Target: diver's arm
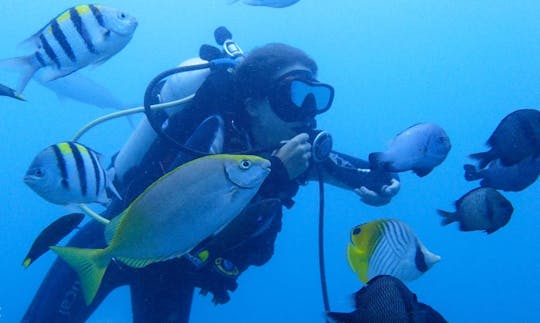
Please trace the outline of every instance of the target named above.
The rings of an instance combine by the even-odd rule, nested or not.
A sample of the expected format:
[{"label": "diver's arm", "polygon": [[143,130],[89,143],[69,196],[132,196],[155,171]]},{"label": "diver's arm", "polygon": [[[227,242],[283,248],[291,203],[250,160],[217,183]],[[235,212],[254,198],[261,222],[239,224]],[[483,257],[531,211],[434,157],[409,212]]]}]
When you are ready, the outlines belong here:
[{"label": "diver's arm", "polygon": [[[319,164],[318,168],[322,171],[322,175],[325,182],[338,187],[352,190],[360,196],[361,200],[367,204],[377,206],[389,203],[392,197],[398,193],[400,186],[399,178],[397,174],[380,171],[371,170],[369,166],[369,162],[338,152],[332,151],[327,159]],[[318,175],[314,164],[308,171],[307,176],[307,180],[318,180]]]}]

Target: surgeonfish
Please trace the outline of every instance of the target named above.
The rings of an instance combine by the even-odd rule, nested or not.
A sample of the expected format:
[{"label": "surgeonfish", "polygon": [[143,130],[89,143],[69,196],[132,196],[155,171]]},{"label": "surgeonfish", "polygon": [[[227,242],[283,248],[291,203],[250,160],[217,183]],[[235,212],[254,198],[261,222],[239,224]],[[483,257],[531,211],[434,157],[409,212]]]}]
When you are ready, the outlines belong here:
[{"label": "surgeonfish", "polygon": [[105,235],[108,245],[103,249],[89,249],[54,246],[50,247],[77,272],[81,282],[86,304],[90,304],[97,293],[107,266],[113,258],[131,267],[141,268],[153,263],[183,256],[202,241],[217,233],[238,215],[256,193],[270,171],[270,162],[260,157],[248,155],[209,155],[188,162],[165,174],[147,188],[119,215],[112,220],[105,228]]},{"label": "surgeonfish", "polygon": [[351,241],[347,249],[347,256],[350,267],[358,274],[360,280],[365,283],[375,276],[382,275],[391,275],[405,281],[410,281],[418,278],[440,260],[440,256],[432,253],[423,245],[408,225],[401,221],[394,219],[383,219],[370,222],[354,227],[351,232]]},{"label": "surgeonfish", "polygon": [[0,84],[0,96],[5,96],[17,99],[23,101],[24,101],[23,95],[17,94],[15,90],[9,87],[2,84]]},{"label": "surgeonfish", "polygon": [[476,166],[468,164],[464,165],[465,175],[465,179],[469,181],[473,181],[481,179],[480,184],[483,187],[490,187],[496,189],[507,191],[519,191],[523,190],[535,182],[540,174],[540,158],[529,157],[511,166],[504,166],[499,158],[491,161],[485,169],[477,169]]},{"label": "surgeonfish", "polygon": [[11,68],[19,71],[22,75],[20,83],[16,89],[16,93],[22,93],[29,80],[39,71],[38,77],[40,81],[50,81],[70,74],[89,65],[101,64],[123,49],[131,39],[138,23],[135,18],[119,10],[105,6],[89,4],[72,7],[63,12],[29,38],[22,43],[26,45],[30,45],[35,52],[27,56],[13,58],[0,61],[0,67]]},{"label": "surgeonfish", "polygon": [[121,199],[108,174],[102,166],[102,156],[93,150],[79,143],[73,142],[61,142],[56,144],[49,146],[37,154],[25,174],[24,181],[33,191],[49,202],[61,205],[69,205],[83,203],[96,203],[106,204],[110,203],[109,191]]},{"label": "surgeonfish", "polygon": [[422,177],[430,173],[435,167],[443,162],[451,148],[450,140],[445,131],[440,127],[432,123],[418,123],[397,134],[391,143],[388,150],[384,152],[374,153],[370,153],[369,158],[370,164],[372,169],[382,169],[389,172],[401,172],[411,170],[419,176]]},{"label": "surgeonfish", "polygon": [[381,322],[404,323],[443,323],[447,322],[444,317],[430,306],[417,301],[417,296],[406,287],[406,285],[397,278],[387,275],[380,275],[371,279],[367,284],[354,294],[355,311],[349,313],[329,312],[326,316],[335,322],[342,323],[358,323]]},{"label": "surgeonfish", "polygon": [[489,151],[472,154],[469,156],[478,160],[480,169],[486,167],[491,160],[500,159],[503,166],[511,166],[531,156],[536,159],[540,154],[540,111],[533,109],[521,109],[508,114],[498,125],[486,143],[490,147]]},{"label": "surgeonfish", "polygon": [[456,212],[451,212],[438,210],[439,215],[443,217],[441,224],[447,225],[453,222],[460,222],[460,231],[467,231],[484,230],[489,234],[494,232],[508,223],[513,212],[513,207],[510,201],[506,199],[503,195],[493,188],[485,187],[481,187],[472,190],[464,195],[455,202]]},{"label": "surgeonfish", "polygon": [[71,213],[63,216],[54,221],[43,230],[34,241],[29,251],[24,259],[23,264],[25,268],[29,267],[32,263],[49,250],[49,247],[56,244],[70,233],[81,223],[84,218],[84,214],[80,213]]},{"label": "surgeonfish", "polygon": [[[300,1],[301,0],[241,0],[242,3],[252,6],[262,6],[276,8],[282,8],[290,6]],[[229,2],[232,3],[240,1],[238,0],[233,0]]]}]

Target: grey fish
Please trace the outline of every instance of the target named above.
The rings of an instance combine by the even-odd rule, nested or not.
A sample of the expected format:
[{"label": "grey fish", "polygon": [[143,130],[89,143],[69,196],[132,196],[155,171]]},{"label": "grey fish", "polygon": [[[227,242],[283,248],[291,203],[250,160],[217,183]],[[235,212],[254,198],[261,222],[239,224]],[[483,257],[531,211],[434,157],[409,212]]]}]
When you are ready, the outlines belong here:
[{"label": "grey fish", "polygon": [[388,172],[401,172],[411,170],[421,177],[430,173],[435,167],[443,162],[451,148],[450,140],[445,131],[440,127],[432,123],[418,123],[406,129],[397,135],[392,141],[388,150],[384,152],[370,153],[369,158],[370,164],[372,169],[382,169]]},{"label": "grey fish", "polygon": [[494,232],[508,223],[513,212],[513,207],[510,201],[506,199],[503,195],[493,188],[487,188],[482,187],[471,190],[455,202],[456,212],[451,212],[438,210],[439,215],[443,217],[441,224],[447,225],[453,222],[460,222],[460,231],[469,231],[484,230],[489,234]]},{"label": "grey fish", "polygon": [[0,96],[5,96],[14,98],[19,100],[24,101],[24,99],[21,94],[17,94],[15,90],[9,87],[2,84],[0,84]]},{"label": "grey fish", "polygon": [[483,187],[490,187],[496,189],[507,191],[521,191],[534,183],[540,174],[540,159],[538,158],[529,157],[512,166],[504,166],[499,158],[490,162],[486,168],[478,170],[474,165],[468,164],[464,165],[465,175],[465,179],[469,181],[473,181],[481,179],[480,184]]},{"label": "grey fish", "polygon": [[362,288],[354,294],[355,307],[355,311],[349,313],[331,312],[327,313],[327,317],[335,322],[350,323],[386,322],[399,323],[440,323],[447,322],[444,317],[430,306],[423,303],[418,302],[417,296],[413,293],[398,279],[392,276],[385,275],[381,275],[373,278]]},{"label": "grey fish", "polygon": [[60,14],[23,43],[32,46],[34,52],[27,56],[13,58],[0,61],[0,66],[7,67],[20,71],[22,78],[16,90],[17,93],[22,93],[29,80],[39,71],[39,81],[50,81],[70,74],[89,65],[103,63],[124,48],[131,39],[138,23],[135,18],[116,9],[103,6],[90,4],[71,7]]},{"label": "grey fish", "polygon": [[232,3],[240,1],[245,4],[252,6],[262,6],[276,8],[282,8],[290,6],[300,1],[301,0],[234,0],[229,3]]},{"label": "grey fish", "polygon": [[491,149],[485,152],[471,154],[470,157],[479,160],[479,168],[485,168],[492,160],[497,159],[501,160],[502,165],[509,166],[516,164],[525,159],[531,156],[536,159],[540,154],[540,111],[532,109],[521,109],[508,114],[499,124],[486,143]]}]

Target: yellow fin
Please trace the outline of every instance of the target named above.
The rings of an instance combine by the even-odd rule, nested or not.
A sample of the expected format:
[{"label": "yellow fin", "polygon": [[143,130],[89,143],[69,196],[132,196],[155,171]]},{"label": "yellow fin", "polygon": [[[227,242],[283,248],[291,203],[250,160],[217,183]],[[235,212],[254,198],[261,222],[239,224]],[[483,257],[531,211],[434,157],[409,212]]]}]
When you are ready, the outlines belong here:
[{"label": "yellow fin", "polygon": [[127,265],[131,267],[137,268],[141,268],[146,266],[152,263],[160,261],[161,260],[151,259],[138,259],[123,257],[115,257],[119,260]]},{"label": "yellow fin", "polygon": [[368,271],[369,261],[369,257],[367,253],[358,248],[351,244],[348,244],[347,249],[347,259],[350,266],[352,270],[358,274],[359,278],[362,282],[367,283],[368,279],[367,275]]},{"label": "yellow fin", "polygon": [[121,214],[111,219],[109,223],[105,226],[104,234],[107,244],[110,244],[112,240],[120,222],[122,218],[125,213],[121,213]]},{"label": "yellow fin", "polygon": [[103,261],[104,249],[89,249],[53,246],[49,248],[56,253],[74,269],[77,273],[81,282],[86,305],[90,305],[98,291],[110,259]]},{"label": "yellow fin", "polygon": [[31,263],[32,263],[33,259],[31,258],[26,258],[23,263],[24,268],[28,268]]}]

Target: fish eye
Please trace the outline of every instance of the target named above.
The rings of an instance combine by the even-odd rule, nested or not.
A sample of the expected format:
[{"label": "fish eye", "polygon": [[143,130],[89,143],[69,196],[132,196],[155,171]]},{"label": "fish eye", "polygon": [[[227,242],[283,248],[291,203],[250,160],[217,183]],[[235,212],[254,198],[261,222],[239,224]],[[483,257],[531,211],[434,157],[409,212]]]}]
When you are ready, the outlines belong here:
[{"label": "fish eye", "polygon": [[245,169],[247,169],[251,167],[251,162],[248,160],[244,160],[246,159],[242,160],[241,160],[240,164],[240,168]]},{"label": "fish eye", "polygon": [[121,12],[118,14],[118,18],[123,19],[125,19],[127,17],[125,13]]},{"label": "fish eye", "polygon": [[43,177],[44,175],[44,171],[40,168],[36,168],[33,173],[34,176],[39,177]]},{"label": "fish eye", "polygon": [[357,235],[361,233],[361,228],[359,227],[355,227],[357,228],[354,228],[352,233],[353,235]]}]

